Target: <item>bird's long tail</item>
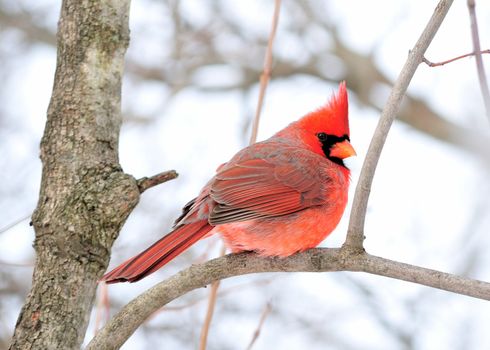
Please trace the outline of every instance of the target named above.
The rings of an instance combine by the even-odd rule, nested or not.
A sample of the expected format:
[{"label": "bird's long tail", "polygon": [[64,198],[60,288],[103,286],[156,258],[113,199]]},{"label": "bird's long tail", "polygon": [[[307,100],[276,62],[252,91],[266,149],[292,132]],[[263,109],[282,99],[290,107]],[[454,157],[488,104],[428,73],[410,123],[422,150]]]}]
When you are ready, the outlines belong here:
[{"label": "bird's long tail", "polygon": [[206,235],[213,227],[208,224],[207,220],[202,220],[197,222],[184,225],[177,228],[166,235],[151,246],[139,254],[131,258],[103,276],[101,280],[107,283],[130,282],[136,282],[159,269]]}]

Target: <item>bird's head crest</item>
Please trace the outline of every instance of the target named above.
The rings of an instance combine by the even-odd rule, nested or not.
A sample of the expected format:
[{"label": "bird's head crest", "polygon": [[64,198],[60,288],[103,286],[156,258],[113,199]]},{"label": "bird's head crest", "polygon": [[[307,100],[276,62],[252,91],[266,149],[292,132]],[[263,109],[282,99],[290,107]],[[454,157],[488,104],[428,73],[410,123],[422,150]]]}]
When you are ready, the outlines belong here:
[{"label": "bird's head crest", "polygon": [[344,81],[339,84],[338,92],[332,96],[330,100],[322,107],[306,115],[297,122],[299,127],[314,133],[323,132],[330,135],[335,135],[340,137],[344,135],[349,136],[348,105],[348,96],[345,83]]}]

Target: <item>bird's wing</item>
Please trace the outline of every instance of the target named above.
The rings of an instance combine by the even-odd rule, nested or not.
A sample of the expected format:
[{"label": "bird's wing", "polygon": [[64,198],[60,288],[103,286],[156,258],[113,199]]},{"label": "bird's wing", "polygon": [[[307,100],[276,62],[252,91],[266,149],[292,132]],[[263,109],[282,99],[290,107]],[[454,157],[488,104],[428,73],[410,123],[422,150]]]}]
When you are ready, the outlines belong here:
[{"label": "bird's wing", "polygon": [[214,225],[260,218],[277,217],[297,212],[309,207],[324,204],[327,199],[326,193],[332,181],[325,173],[323,159],[310,152],[304,151],[290,152],[284,151],[270,157],[239,160],[221,168],[210,184],[210,196],[216,203],[209,216],[209,223]]}]

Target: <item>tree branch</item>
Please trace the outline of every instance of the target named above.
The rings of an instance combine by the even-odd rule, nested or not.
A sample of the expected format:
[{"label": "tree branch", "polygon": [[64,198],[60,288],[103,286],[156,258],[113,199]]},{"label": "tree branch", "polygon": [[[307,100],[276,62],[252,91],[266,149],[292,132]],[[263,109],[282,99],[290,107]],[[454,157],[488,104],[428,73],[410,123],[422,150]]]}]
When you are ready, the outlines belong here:
[{"label": "tree branch", "polygon": [[107,349],[118,349],[131,335],[152,313],[173,300],[188,292],[205,286],[215,281],[237,276],[254,273],[275,272],[322,272],[347,271],[364,272],[420,284],[444,290],[490,301],[490,283],[470,279],[394,261],[364,253],[359,254],[347,249],[339,248],[317,248],[285,258],[264,258],[252,253],[231,254],[197,265],[193,265],[151,288],[128,303],[92,340],[88,345],[86,350]]},{"label": "tree branch", "polygon": [[[209,295],[207,309],[203,325],[201,331],[199,343],[199,350],[206,350],[207,346],[207,341],[210,327],[214,312],[216,304],[217,297],[218,291],[220,284],[220,280],[219,280],[212,283]],[[219,255],[224,256],[225,246],[223,246],[222,251],[223,253]]]},{"label": "tree branch", "polygon": [[267,303],[263,311],[258,324],[257,327],[254,332],[251,340],[248,346],[247,345],[247,350],[251,350],[253,346],[256,342],[260,335],[261,331],[262,328],[267,317],[271,311],[272,310],[272,306],[270,302],[267,302]]},{"label": "tree branch", "polygon": [[437,6],[432,16],[414,47],[410,52],[408,58],[397,79],[382,113],[365,158],[355,193],[346,240],[344,246],[354,250],[363,251],[364,230],[364,226],[367,209],[367,204],[374,175],[379,158],[388,133],[398,110],[402,99],[415,72],[419,65],[423,60],[424,54],[435,35],[450,8],[452,4],[453,0],[441,0]]},{"label": "tree branch", "polygon": [[144,177],[138,180],[137,181],[137,185],[140,192],[141,193],[145,192],[148,189],[174,179],[178,177],[178,173],[174,170],[168,170],[170,171],[165,171],[155,175],[149,178],[148,177]]},{"label": "tree branch", "polygon": [[[423,57],[423,63],[427,64],[430,67],[439,67],[467,57],[470,57],[476,55],[475,51],[470,53],[466,54],[455,57],[454,58],[439,62],[432,62],[427,59],[428,58]],[[484,50],[480,51],[480,54],[490,54],[490,49],[486,49],[488,50]]]},{"label": "tree branch", "polygon": [[[263,71],[260,77],[260,88],[256,110],[255,116],[253,120],[251,136],[249,141],[249,145],[255,143],[257,138],[263,102],[268,83],[270,79],[272,67],[272,50],[278,24],[281,5],[281,0],[275,0],[275,4],[271,27],[264,62]],[[219,288],[219,281],[212,283],[209,298],[208,307],[200,338],[199,349],[206,350],[208,334],[214,310],[216,304],[217,292]],[[221,251],[220,256],[224,255],[226,251],[225,245],[223,245]]]},{"label": "tree branch", "polygon": [[268,41],[268,45],[266,51],[264,62],[263,71],[260,77],[260,88],[256,110],[255,117],[253,121],[252,127],[252,131],[249,144],[255,143],[257,138],[258,130],[263,103],[264,98],[268,83],[270,79],[272,67],[272,50],[278,24],[279,17],[281,5],[281,0],[275,0],[275,4],[271,29]]},{"label": "tree branch", "polygon": [[475,5],[476,7],[475,0],[467,0],[467,4],[469,12],[471,24],[471,30],[473,46],[479,82],[481,90],[485,108],[486,114],[490,122],[490,93],[488,83],[486,76],[482,58],[478,29],[478,25],[476,16]]},{"label": "tree branch", "polygon": [[[183,77],[179,74],[178,79],[172,74],[173,70],[164,66],[149,66],[128,58],[125,64],[125,71],[137,80],[155,80],[171,85],[174,94],[178,89],[192,84],[198,90],[207,92],[228,91],[235,89],[247,90],[256,83],[257,70],[239,58],[245,56],[239,51],[233,51],[229,57],[213,50],[207,57],[196,62],[194,57],[191,63],[187,62],[184,70],[188,73]],[[465,125],[459,125],[446,119],[429,107],[425,101],[406,95],[402,110],[399,111],[399,120],[404,122],[419,131],[425,133],[438,140],[454,145],[486,161],[488,160],[488,146],[490,142],[488,135],[476,128]],[[319,16],[316,12],[306,13],[314,22],[332,34],[335,45],[332,49],[332,54],[338,57],[346,66],[346,75],[344,80],[349,81],[349,89],[355,92],[359,102],[375,109],[380,109],[372,98],[374,90],[380,84],[392,84],[391,80],[374,64],[371,55],[362,55],[343,44],[335,30],[326,24],[324,17]],[[33,14],[25,15],[11,12],[0,6],[0,25],[15,27],[24,34],[28,42],[40,42],[50,45],[55,45],[55,34],[38,24],[32,19]],[[229,64],[238,65],[243,75],[243,79],[235,83],[218,86],[201,86],[190,78],[195,70],[210,64]],[[331,82],[330,76],[321,69],[323,57],[313,55],[310,61],[300,64],[276,57],[274,65],[274,77],[279,78],[288,78],[295,75],[308,75]],[[202,45],[212,45],[209,37],[213,37],[214,32],[207,32]],[[191,32],[189,36],[196,37],[195,32]],[[469,134],[473,134],[472,139],[465,136]],[[230,29],[236,34],[236,29]],[[202,37],[202,30],[198,36]],[[245,50],[250,51],[249,46]]]},{"label": "tree branch", "polygon": [[30,213],[28,214],[16,219],[15,220],[0,228],[0,234],[1,234],[7,231],[21,223],[31,217],[32,213]]}]

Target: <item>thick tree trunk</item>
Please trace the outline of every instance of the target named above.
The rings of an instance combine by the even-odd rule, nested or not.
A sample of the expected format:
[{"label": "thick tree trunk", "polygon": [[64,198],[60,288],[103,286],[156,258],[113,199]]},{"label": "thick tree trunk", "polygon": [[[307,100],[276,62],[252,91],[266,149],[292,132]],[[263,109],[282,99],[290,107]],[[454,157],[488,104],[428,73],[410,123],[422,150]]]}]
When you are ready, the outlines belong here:
[{"label": "thick tree trunk", "polygon": [[39,202],[32,219],[36,234],[34,246],[37,254],[31,291],[20,314],[10,349],[79,349],[85,334],[98,280],[107,267],[111,247],[127,217],[139,200],[139,193],[135,178],[122,172],[118,158],[118,137],[121,123],[120,106],[121,82],[124,56],[129,40],[128,18],[129,12],[129,0],[64,0],[62,6],[58,31],[58,56],[54,86],[45,130],[41,145],[43,172]]}]

